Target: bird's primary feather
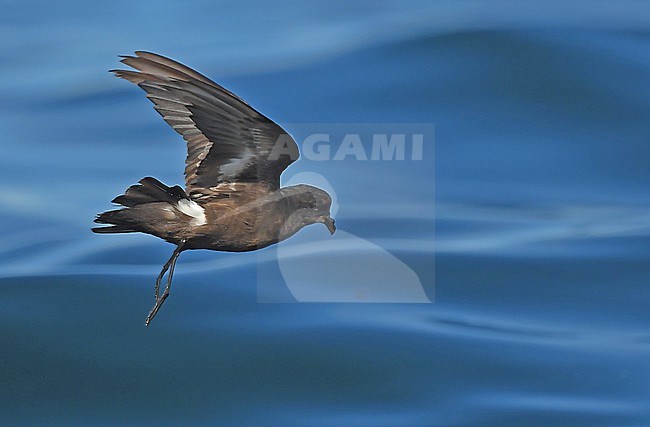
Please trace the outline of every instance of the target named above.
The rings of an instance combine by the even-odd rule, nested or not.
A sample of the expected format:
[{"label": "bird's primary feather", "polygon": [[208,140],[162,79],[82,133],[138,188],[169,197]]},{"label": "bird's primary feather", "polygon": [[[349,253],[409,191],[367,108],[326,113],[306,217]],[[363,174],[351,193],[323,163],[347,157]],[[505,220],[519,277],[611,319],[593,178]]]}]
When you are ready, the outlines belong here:
[{"label": "bird's primary feather", "polygon": [[222,184],[242,182],[266,183],[271,190],[279,188],[280,173],[300,156],[296,143],[284,129],[260,113],[236,95],[199,73],[168,58],[149,52],[138,51],[135,56],[125,56],[121,61],[136,70],[113,70],[115,75],[136,84],[144,90],[158,112],[169,125],[184,138],[187,144],[187,153],[185,173],[187,193],[193,198],[197,198],[215,195],[217,187]]}]

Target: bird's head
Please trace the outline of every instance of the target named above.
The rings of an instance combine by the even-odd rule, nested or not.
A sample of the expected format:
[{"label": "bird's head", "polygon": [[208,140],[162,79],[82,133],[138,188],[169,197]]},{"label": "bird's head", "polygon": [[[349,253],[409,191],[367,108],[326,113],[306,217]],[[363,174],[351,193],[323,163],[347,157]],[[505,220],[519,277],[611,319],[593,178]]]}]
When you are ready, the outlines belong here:
[{"label": "bird's head", "polygon": [[295,212],[300,222],[301,227],[316,223],[323,223],[332,235],[336,230],[335,221],[331,216],[330,210],[332,203],[332,199],[327,192],[319,188],[305,184],[286,188],[291,190],[293,194],[291,198]]}]

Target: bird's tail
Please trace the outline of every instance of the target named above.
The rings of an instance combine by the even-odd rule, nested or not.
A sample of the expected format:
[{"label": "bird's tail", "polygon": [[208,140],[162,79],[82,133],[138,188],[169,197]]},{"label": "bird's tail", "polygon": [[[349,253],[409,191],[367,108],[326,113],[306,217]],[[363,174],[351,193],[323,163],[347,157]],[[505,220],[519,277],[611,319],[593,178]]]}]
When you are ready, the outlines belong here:
[{"label": "bird's tail", "polygon": [[95,223],[111,225],[108,227],[96,227],[91,230],[96,233],[123,233],[138,232],[145,231],[141,228],[142,220],[135,212],[139,209],[131,209],[137,206],[150,203],[163,202],[175,204],[182,199],[189,199],[184,190],[179,186],[169,187],[152,177],[144,177],[139,183],[128,188],[125,194],[119,196],[112,200],[112,202],[123,206],[123,209],[113,210],[102,213],[97,216],[94,221]]}]

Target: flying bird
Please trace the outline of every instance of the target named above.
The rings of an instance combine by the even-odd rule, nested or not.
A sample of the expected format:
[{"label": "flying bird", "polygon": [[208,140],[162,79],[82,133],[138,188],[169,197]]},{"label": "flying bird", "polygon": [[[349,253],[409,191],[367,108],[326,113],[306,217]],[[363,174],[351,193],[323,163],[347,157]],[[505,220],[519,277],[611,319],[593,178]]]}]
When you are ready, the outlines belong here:
[{"label": "flying bird", "polygon": [[[187,145],[184,188],[177,185],[170,187],[151,177],[145,177],[111,202],[122,207],[96,215],[95,223],[109,225],[91,229],[96,233],[147,233],[174,244],[176,248],[156,279],[154,296],[155,304],[144,322],[148,326],[160,309],[169,294],[176,262],[182,251],[193,249],[238,252],[252,251],[269,246],[291,236],[307,225],[322,222],[333,235],[336,229],[330,210],[332,199],[327,192],[319,188],[303,184],[280,188],[280,174],[300,156],[297,144],[287,132],[236,95],[194,70],[166,57],[150,52],[136,51],[134,56],[122,56],[121,62],[135,70],[110,70],[117,76],[137,85],[146,92],[155,109],[172,128],[183,137]],[[165,289],[160,293],[161,283],[167,272]]]}]

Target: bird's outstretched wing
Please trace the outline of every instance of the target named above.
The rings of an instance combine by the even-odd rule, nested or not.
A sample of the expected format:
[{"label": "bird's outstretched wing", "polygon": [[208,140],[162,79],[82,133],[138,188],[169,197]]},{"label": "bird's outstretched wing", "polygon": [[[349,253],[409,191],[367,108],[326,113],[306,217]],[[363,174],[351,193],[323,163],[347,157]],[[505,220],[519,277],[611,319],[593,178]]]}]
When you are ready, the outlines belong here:
[{"label": "bird's outstretched wing", "polygon": [[199,73],[173,60],[150,52],[136,51],[134,56],[123,56],[121,62],[137,70],[110,70],[117,76],[136,84],[147,92],[147,96],[155,105],[155,109],[174,130],[182,135],[187,144],[187,153],[185,173],[186,189],[190,197],[197,198],[218,194],[224,185],[242,183],[260,183],[268,185],[270,189],[279,188],[280,173],[299,157],[298,147],[292,137],[278,125],[257,111],[236,95]]}]

